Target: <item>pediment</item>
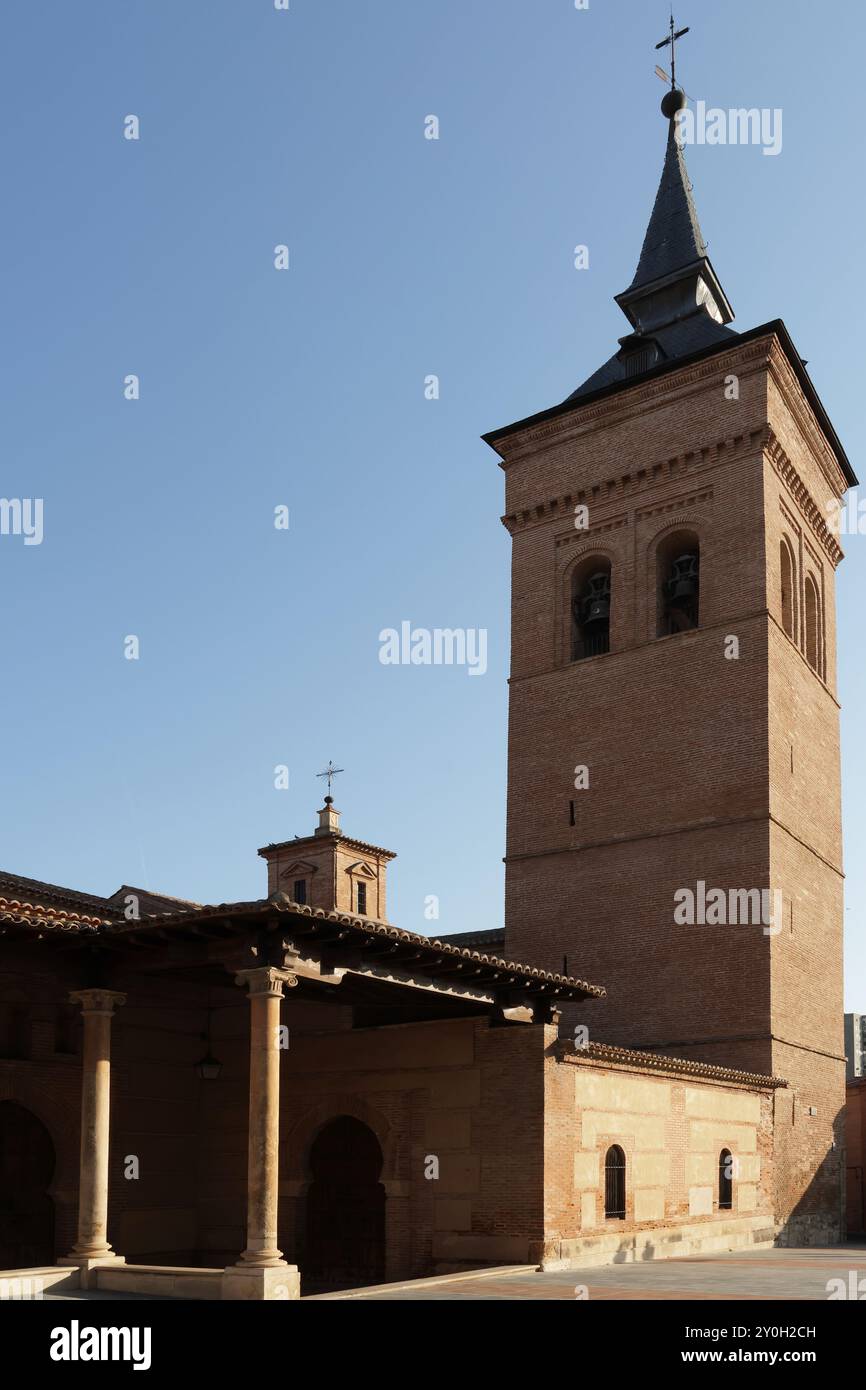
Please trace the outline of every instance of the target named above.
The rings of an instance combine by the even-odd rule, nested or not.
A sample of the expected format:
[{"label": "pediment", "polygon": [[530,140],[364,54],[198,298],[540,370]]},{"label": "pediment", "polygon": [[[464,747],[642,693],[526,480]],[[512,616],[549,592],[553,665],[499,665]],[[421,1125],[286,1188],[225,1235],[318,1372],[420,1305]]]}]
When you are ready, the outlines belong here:
[{"label": "pediment", "polygon": [[299,878],[314,874],[318,871],[318,866],[308,861],[299,860],[293,862],[281,869],[279,875],[280,879]]},{"label": "pediment", "polygon": [[368,864],[363,861],[356,861],[346,868],[345,872],[357,876],[373,880],[377,877],[376,873]]}]

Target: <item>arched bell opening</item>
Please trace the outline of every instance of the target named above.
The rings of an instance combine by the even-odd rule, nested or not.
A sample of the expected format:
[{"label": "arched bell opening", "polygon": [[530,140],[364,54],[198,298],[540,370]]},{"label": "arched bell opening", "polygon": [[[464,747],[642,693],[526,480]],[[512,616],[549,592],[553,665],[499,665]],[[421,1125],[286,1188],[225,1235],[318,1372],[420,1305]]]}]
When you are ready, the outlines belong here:
[{"label": "arched bell opening", "polygon": [[690,531],[678,531],[665,538],[657,549],[657,636],[665,636],[698,628],[700,619],[700,545],[697,535]]},{"label": "arched bell opening", "polygon": [[589,556],[573,573],[571,584],[571,605],[572,625],[571,661],[575,661],[607,653],[610,649],[611,607],[611,563],[605,556]]}]

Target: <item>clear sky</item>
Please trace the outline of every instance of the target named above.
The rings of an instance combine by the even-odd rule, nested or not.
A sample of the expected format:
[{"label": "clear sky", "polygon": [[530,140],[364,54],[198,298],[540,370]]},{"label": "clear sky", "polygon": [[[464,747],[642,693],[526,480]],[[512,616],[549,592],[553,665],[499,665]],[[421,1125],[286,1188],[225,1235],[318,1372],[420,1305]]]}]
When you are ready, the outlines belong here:
[{"label": "clear sky", "polygon": [[[257,846],[311,831],[323,789],[314,777],[330,757],[345,770],[335,789],[347,833],[394,849],[389,916],[406,929],[426,931],[424,897],[440,896],[439,933],[502,924],[509,540],[500,523],[504,478],[479,434],[559,401],[608,356],[627,325],[611,298],[631,281],[658,180],[665,138],[653,44],[666,33],[667,7],[642,0],[438,0],[293,0],[285,13],[268,0],[102,0],[18,4],[5,8],[0,112],[4,173],[2,496],[44,498],[44,543],[0,537],[4,706],[0,864],[13,871],[105,894],[125,881],[207,903],[263,896],[267,879]],[[704,233],[742,330],[780,315],[788,324],[856,469],[864,473],[862,78],[866,9],[861,3],[729,0],[716,6],[682,2],[679,75],[688,93],[713,105],[783,108],[783,149],[775,158],[752,146],[693,147],[687,154]],[[860,623],[866,537],[850,536],[838,587],[847,881],[848,1006],[865,1010],[866,760],[857,724],[866,678]],[[460,668],[381,666],[378,633],[403,622],[488,630],[488,673],[476,679]],[[274,270],[274,245],[289,245],[290,270]],[[590,270],[573,269],[575,244],[590,247]],[[140,400],[124,400],[124,377],[140,376]],[[140,117],[140,140],[122,138],[128,114]],[[274,507],[290,507],[290,530],[274,529]],[[440,376],[440,399],[424,399],[427,375]],[[124,659],[126,636],[140,638],[140,660]],[[289,766],[289,790],[274,788],[276,765]],[[439,141],[423,138],[429,114],[440,119]]]}]

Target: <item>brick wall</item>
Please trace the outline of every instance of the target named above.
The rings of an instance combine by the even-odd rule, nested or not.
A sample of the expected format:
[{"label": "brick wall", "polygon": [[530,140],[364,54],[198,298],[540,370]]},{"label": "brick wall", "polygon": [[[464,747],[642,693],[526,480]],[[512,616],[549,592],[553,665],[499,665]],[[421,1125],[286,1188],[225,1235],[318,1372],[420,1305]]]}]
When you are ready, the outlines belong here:
[{"label": "brick wall", "polygon": [[[827,499],[844,491],[844,479],[776,339],[768,336],[520,432],[500,444],[506,475],[506,524],[513,537],[506,909],[507,953],[605,985],[607,999],[566,1013],[566,1027],[585,1022],[593,1039],[651,1047],[757,1072],[787,1076],[798,1099],[794,1121],[781,1130],[774,1215],[789,1239],[837,1239],[840,1227],[841,875],[838,709],[835,700],[835,567],[841,554],[824,526]],[[700,630],[656,638],[658,549],[677,532],[698,535],[701,555]],[[568,641],[572,574],[596,552],[612,564],[611,652],[572,664]],[[676,925],[674,893],[700,882],[709,888],[783,891],[782,925]],[[782,534],[797,558],[800,625],[791,640],[784,632],[779,572]],[[820,674],[805,661],[805,574],[810,573],[821,596]],[[590,531],[574,529],[574,508],[588,506]],[[589,788],[573,785],[577,767],[588,769]],[[724,390],[733,375],[740,385],[737,400]],[[738,659],[727,659],[731,636],[739,643]]]},{"label": "brick wall", "polygon": [[866,1230],[866,1081],[859,1079],[848,1083],[847,1088],[845,1116],[846,1162],[847,1232],[852,1235],[862,1235]]},{"label": "brick wall", "polygon": [[[743,1247],[773,1237],[773,1095],[772,1091],[670,1073],[657,1075],[619,1065],[606,1066],[579,1056],[552,1049],[547,1066],[548,1107],[545,1254],[547,1261],[566,1260],[576,1264],[593,1259],[651,1258],[658,1254],[687,1254],[695,1250]],[[612,1144],[625,1153],[625,1218],[608,1217],[605,1212],[605,1158]],[[733,1159],[732,1209],[719,1208],[719,1156],[726,1148]]]}]

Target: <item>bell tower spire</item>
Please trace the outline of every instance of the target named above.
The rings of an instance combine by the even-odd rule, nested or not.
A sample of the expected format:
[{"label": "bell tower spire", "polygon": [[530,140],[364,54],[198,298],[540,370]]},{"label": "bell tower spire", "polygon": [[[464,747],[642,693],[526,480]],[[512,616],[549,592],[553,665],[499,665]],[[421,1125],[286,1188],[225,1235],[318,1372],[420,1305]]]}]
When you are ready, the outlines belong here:
[{"label": "bell tower spire", "polygon": [[683,90],[673,86],[661,101],[661,110],[668,123],[667,143],[662,175],[633,280],[627,289],[614,298],[639,334],[661,329],[694,316],[708,316],[719,326],[730,323],[735,315],[709,258],[698,215],[684,155],[681,116],[688,103]]},{"label": "bell tower spire", "polygon": [[[737,335],[729,327],[735,313],[711,262],[701,228],[685,160],[684,143],[688,98],[676,81],[673,61],[671,77],[659,67],[656,74],[672,84],[661,101],[661,111],[667,123],[667,138],[662,173],[635,273],[627,289],[613,297],[631,324],[631,331],[619,339],[619,350],[567,397],[572,402],[594,391],[634,377],[668,362],[717,345]],[[689,31],[687,27],[677,31],[672,18],[670,35],[655,47],[671,46],[673,58],[676,41]]]},{"label": "bell tower spire", "polygon": [[740,333],[726,326],[733,314],[708,258],[677,133],[687,96],[673,84],[662,103],[668,130],[663,173],[634,279],[617,300],[633,326],[615,355],[565,402],[484,436],[498,453],[506,480],[505,524],[512,538],[512,626],[509,721],[505,955],[558,969],[564,955],[608,990],[584,1021],[594,1039],[786,1078],[789,1090],[777,1094],[772,1173],[758,1154],[738,1186],[741,1215],[748,1221],[759,1182],[772,1183],[775,1221],[785,1244],[838,1240],[842,1158],[842,864],[834,585],[842,550],[824,521],[828,497],[839,500],[856,478],[784,324],[780,319]]}]

